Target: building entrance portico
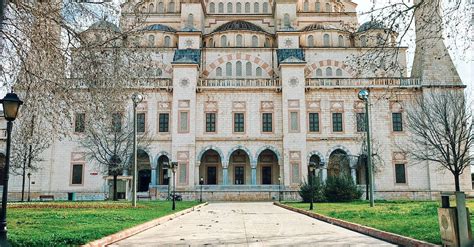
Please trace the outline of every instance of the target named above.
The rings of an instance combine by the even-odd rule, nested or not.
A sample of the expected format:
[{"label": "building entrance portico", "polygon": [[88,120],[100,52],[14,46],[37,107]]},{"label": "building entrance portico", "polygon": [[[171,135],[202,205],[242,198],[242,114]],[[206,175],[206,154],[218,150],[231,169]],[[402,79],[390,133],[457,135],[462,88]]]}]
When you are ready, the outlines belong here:
[{"label": "building entrance portico", "polygon": [[251,181],[251,176],[252,168],[250,164],[250,157],[244,150],[238,149],[233,151],[229,159],[228,178],[229,184],[238,185],[248,185],[252,184]]},{"label": "building entrance portico", "polygon": [[221,158],[218,152],[209,148],[202,156],[199,168],[199,177],[203,177],[205,185],[214,185],[223,184],[223,176],[219,176],[221,175],[223,170]]}]

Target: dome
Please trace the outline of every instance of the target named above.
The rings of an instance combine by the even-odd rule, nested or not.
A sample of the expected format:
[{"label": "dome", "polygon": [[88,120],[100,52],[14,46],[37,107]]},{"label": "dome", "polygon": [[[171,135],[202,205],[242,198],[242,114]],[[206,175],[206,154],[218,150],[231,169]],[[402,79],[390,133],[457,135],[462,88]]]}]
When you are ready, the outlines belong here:
[{"label": "dome", "polygon": [[145,31],[155,31],[172,32],[176,32],[176,30],[175,29],[165,25],[159,24],[155,24],[148,26],[142,29]]},{"label": "dome", "polygon": [[308,31],[319,30],[328,30],[335,29],[333,30],[339,29],[334,26],[329,24],[324,24],[317,23],[309,25],[305,27],[300,31],[306,32]]},{"label": "dome", "polygon": [[213,32],[220,32],[232,30],[244,30],[260,32],[266,32],[265,30],[258,26],[250,22],[237,20],[238,21],[232,21],[224,24],[216,28]]},{"label": "dome", "polygon": [[111,30],[115,32],[120,32],[119,26],[118,28],[115,24],[114,24],[110,22],[103,20],[96,22],[92,24],[89,28],[89,29],[102,30]]},{"label": "dome", "polygon": [[358,29],[358,32],[362,32],[366,31],[370,29],[388,29],[383,23],[379,21],[372,20],[367,22],[366,22],[361,25]]}]

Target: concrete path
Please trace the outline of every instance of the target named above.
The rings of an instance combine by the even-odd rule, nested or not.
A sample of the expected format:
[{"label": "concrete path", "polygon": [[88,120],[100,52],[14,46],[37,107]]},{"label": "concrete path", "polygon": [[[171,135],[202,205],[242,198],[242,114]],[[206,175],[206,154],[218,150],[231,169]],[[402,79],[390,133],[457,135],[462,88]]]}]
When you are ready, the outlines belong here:
[{"label": "concrete path", "polygon": [[271,202],[263,203],[212,203],[199,210],[180,217],[116,243],[110,246],[192,246],[215,245],[238,246],[281,246],[394,246],[386,242],[336,226],[275,206]]}]

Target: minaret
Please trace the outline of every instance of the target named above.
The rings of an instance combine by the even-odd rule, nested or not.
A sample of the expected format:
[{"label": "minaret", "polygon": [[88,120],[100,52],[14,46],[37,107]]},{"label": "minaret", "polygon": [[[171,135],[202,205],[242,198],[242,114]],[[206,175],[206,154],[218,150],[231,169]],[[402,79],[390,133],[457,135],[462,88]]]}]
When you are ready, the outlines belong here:
[{"label": "minaret", "polygon": [[447,49],[444,43],[443,32],[443,23],[440,8],[441,0],[414,0],[415,4],[421,4],[415,11],[416,41],[416,45],[415,56],[411,76],[422,79],[423,85],[463,85],[454,65]]}]

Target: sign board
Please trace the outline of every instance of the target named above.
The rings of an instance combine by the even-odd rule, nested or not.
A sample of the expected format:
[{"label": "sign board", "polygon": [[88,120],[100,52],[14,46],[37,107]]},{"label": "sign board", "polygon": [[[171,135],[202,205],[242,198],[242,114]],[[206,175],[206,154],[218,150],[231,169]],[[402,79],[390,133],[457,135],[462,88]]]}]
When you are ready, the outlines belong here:
[{"label": "sign board", "polygon": [[442,243],[445,245],[454,246],[458,246],[457,225],[456,208],[438,208],[438,218]]}]

